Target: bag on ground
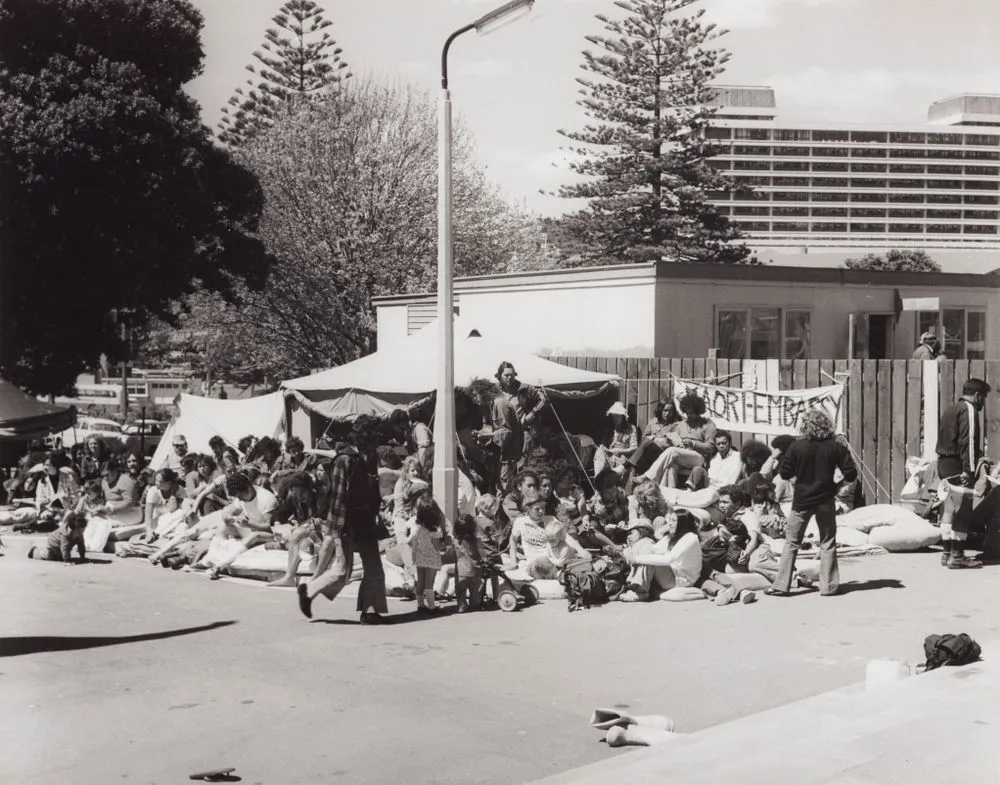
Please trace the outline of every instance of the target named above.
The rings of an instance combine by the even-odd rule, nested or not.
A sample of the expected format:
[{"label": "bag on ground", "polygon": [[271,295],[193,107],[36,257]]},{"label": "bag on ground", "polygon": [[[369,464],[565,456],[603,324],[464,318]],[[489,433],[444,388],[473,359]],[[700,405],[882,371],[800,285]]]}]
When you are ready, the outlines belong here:
[{"label": "bag on ground", "polygon": [[562,576],[560,580],[564,588],[570,611],[589,607],[607,602],[609,598],[604,582],[594,569],[592,561],[588,559],[577,559],[568,562],[564,567]]},{"label": "bag on ground", "polygon": [[973,663],[979,660],[981,656],[981,646],[966,633],[959,634],[929,635],[924,640],[925,664],[926,670],[931,670],[944,666],[959,666]]}]

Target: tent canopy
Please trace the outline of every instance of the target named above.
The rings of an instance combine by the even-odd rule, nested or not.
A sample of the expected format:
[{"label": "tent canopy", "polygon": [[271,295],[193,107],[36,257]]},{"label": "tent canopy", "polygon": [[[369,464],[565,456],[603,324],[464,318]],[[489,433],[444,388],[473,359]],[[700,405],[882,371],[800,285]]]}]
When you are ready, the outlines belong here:
[{"label": "tent canopy", "polygon": [[236,447],[238,441],[247,435],[277,437],[282,433],[284,422],[284,406],[282,393],[276,392],[267,395],[244,399],[218,399],[182,394],[178,403],[179,415],[171,422],[158,445],[150,464],[151,469],[157,470],[163,466],[172,449],[171,441],[175,435],[182,435],[186,438],[190,452],[210,454],[209,440],[218,434],[229,445]]},{"label": "tent canopy", "polygon": [[76,408],[40,402],[5,380],[0,379],[0,440],[25,440],[37,438],[72,427],[76,420]]},{"label": "tent canopy", "polygon": [[[438,326],[436,320],[393,348],[379,351],[350,363],[319,373],[283,382],[280,388],[306,411],[336,420],[347,419],[362,413],[383,416],[395,408],[409,406],[427,399],[437,389],[436,367],[440,341]],[[616,375],[576,369],[553,362],[487,337],[483,337],[469,325],[455,319],[455,386],[465,387],[475,378],[493,378],[501,362],[508,361],[513,364],[522,383],[545,388],[552,398],[590,398],[599,396],[621,381]]]}]

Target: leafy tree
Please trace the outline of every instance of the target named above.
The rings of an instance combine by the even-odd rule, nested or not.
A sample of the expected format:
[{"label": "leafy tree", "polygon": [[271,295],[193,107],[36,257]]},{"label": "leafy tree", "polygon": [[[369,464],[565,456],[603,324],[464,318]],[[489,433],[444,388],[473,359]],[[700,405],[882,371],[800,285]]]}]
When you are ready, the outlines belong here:
[{"label": "leafy tree", "polygon": [[269,260],[254,234],[262,208],[262,192],[253,174],[211,143],[196,106],[181,87],[201,71],[201,16],[186,0],[6,0],[0,10],[0,48],[4,53],[0,76],[0,248],[3,299],[0,372],[36,394],[69,392],[78,374],[94,363],[101,352],[121,360],[125,350],[109,313],[118,308],[134,308],[137,325],[164,312],[198,280],[207,289],[231,295],[237,285],[263,286]]},{"label": "leafy tree", "polygon": [[884,255],[870,253],[860,257],[846,259],[843,265],[845,269],[894,272],[941,272],[941,265],[930,257],[927,253],[921,250],[907,249],[894,249],[889,251]]},{"label": "leafy tree", "polygon": [[564,219],[566,226],[588,250],[587,257],[626,262],[670,257],[681,261],[745,263],[750,250],[739,242],[738,229],[707,200],[706,190],[732,188],[732,182],[709,166],[706,160],[718,152],[706,139],[705,130],[716,111],[710,105],[711,84],[721,72],[730,54],[711,45],[725,32],[701,21],[704,9],[688,15],[681,13],[699,0],[617,0],[614,4],[626,14],[620,20],[597,14],[607,35],[586,37],[599,51],[584,51],[582,68],[594,77],[579,78],[582,108],[593,121],[580,130],[559,132],[580,145],[571,149],[578,159],[570,167],[588,180],[559,189],[562,197],[590,199],[587,208]]},{"label": "leafy tree", "polygon": [[247,65],[248,69],[259,81],[248,80],[248,92],[238,87],[228,103],[233,111],[223,108],[218,139],[232,146],[244,145],[254,134],[270,127],[291,98],[312,95],[331,88],[339,88],[351,75],[347,70],[347,64],[341,61],[342,50],[325,30],[333,24],[324,17],[322,8],[311,0],[288,0],[272,19],[276,27],[266,30],[262,50],[252,53],[261,66]]},{"label": "leafy tree", "polygon": [[[281,380],[349,361],[374,350],[376,322],[371,297],[409,292],[435,291],[437,263],[437,137],[435,104],[425,95],[405,86],[387,86],[368,80],[352,79],[341,91],[296,104],[291,113],[278,118],[270,131],[239,150],[239,155],[258,176],[267,198],[260,233],[277,260],[262,292],[242,291],[237,307],[216,314],[207,308],[205,326],[238,338],[228,367]],[[469,138],[459,127],[455,135],[454,170],[454,243],[456,271],[460,276],[505,271],[517,253],[522,259],[538,250],[531,238],[521,239],[525,216],[509,208],[475,165]]]}]

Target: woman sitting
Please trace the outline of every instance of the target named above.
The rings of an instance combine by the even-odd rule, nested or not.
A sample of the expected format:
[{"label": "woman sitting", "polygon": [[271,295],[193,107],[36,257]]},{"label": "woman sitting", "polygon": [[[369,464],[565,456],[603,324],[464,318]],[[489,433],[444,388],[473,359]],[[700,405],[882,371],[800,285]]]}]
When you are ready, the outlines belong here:
[{"label": "woman sitting", "polygon": [[[554,578],[558,573],[558,569],[550,559],[550,543],[546,533],[546,527],[551,523],[555,523],[562,529],[562,525],[556,519],[546,515],[544,501],[536,494],[532,494],[524,502],[522,515],[515,520],[510,537],[510,557],[517,563],[525,561],[528,574],[533,578]],[[581,558],[590,558],[588,553],[571,537],[565,535],[565,545],[579,553]]]},{"label": "woman sitting", "polygon": [[506,519],[512,523],[522,516],[522,509],[526,498],[530,496],[537,496],[539,492],[539,477],[534,471],[523,471],[514,477],[511,486],[501,502],[501,512]]},{"label": "woman sitting", "polygon": [[35,504],[38,523],[55,525],[66,513],[74,508],[80,494],[80,488],[77,476],[71,467],[67,455],[62,451],[53,451],[48,454],[43,464],[43,475],[35,488]]},{"label": "woman sitting", "polygon": [[692,391],[684,395],[678,402],[679,410],[687,417],[666,435],[670,445],[656,460],[643,476],[654,480],[657,484],[675,488],[681,487],[680,480],[682,471],[687,475],[694,468],[706,465],[715,452],[714,440],[717,428],[712,421],[703,416],[707,408],[705,402],[697,393]]},{"label": "woman sitting", "polygon": [[646,426],[640,446],[628,459],[634,470],[633,474],[640,475],[645,473],[660,454],[671,445],[668,436],[683,419],[678,412],[673,399],[668,398],[658,402],[654,410],[654,417]]},{"label": "woman sitting", "polygon": [[638,448],[638,436],[636,427],[628,421],[627,411],[621,402],[616,402],[608,409],[607,413],[611,420],[611,429],[605,439],[603,444],[598,447],[594,457],[594,476],[600,475],[605,469],[609,469],[621,478],[626,478],[626,474],[630,466],[628,459]]},{"label": "woman sitting", "polygon": [[[170,469],[162,469],[156,472],[154,483],[147,488],[143,502],[144,517],[143,521],[146,527],[144,538],[146,542],[150,542],[158,535],[169,534],[168,529],[172,529],[175,523],[181,523],[186,516],[186,512],[181,510],[181,503],[186,496],[177,473]],[[177,515],[167,520],[160,521],[166,515]]]},{"label": "woman sitting", "polygon": [[675,592],[671,594],[672,590],[694,587],[700,577],[702,569],[702,556],[701,543],[698,536],[696,519],[687,510],[677,510],[666,517],[665,537],[648,549],[634,550],[627,547],[620,551],[628,564],[640,568],[633,572],[632,585],[619,597],[623,602],[647,601],[656,590],[662,591],[661,600],[689,599],[686,592]]}]

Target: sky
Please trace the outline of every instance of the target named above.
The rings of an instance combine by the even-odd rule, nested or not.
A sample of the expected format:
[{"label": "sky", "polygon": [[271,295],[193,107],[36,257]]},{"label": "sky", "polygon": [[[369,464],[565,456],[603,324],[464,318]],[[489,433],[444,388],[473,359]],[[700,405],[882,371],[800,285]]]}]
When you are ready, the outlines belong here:
[{"label": "sky", "polygon": [[[701,0],[691,8],[705,8],[705,19],[729,31],[720,41],[733,54],[719,83],[773,86],[780,120],[923,123],[930,102],[962,92],[1000,93],[1000,0]],[[452,45],[449,57],[449,79],[454,111],[474,137],[479,161],[509,200],[544,215],[559,215],[578,204],[545,193],[574,180],[561,148],[566,141],[557,130],[581,128],[587,119],[577,104],[582,49],[592,48],[584,37],[603,33],[595,14],[617,15],[613,0],[538,0],[531,14],[484,37],[468,32]],[[504,2],[500,0],[318,0],[333,25],[329,30],[354,74],[412,83],[432,93],[439,91],[440,50],[449,33]],[[204,73],[187,87],[202,106],[204,122],[214,129],[231,94],[251,76],[246,70],[283,0],[191,0],[204,16]]]}]

